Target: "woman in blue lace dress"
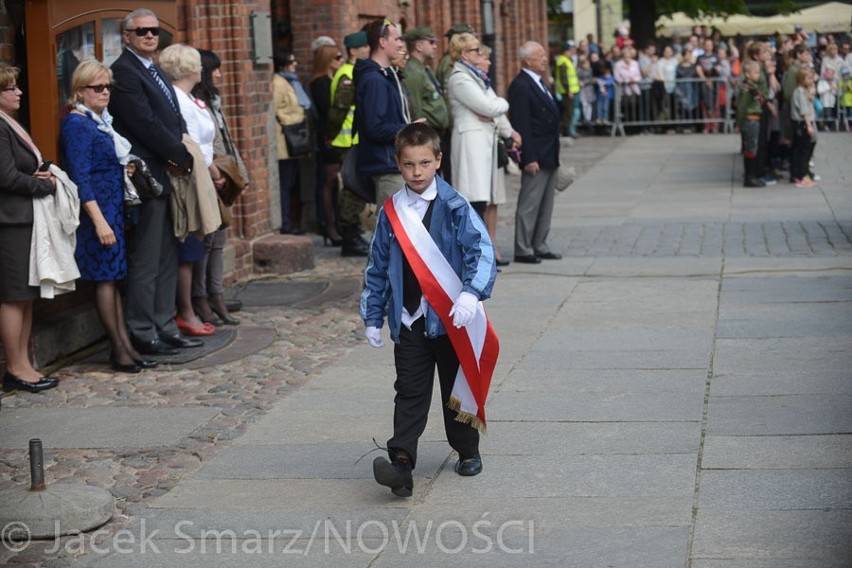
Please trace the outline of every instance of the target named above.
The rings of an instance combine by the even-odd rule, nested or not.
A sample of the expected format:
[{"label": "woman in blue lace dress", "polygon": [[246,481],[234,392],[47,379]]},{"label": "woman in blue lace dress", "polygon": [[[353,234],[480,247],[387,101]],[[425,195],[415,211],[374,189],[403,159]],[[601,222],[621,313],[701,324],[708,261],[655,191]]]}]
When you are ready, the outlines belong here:
[{"label": "woman in blue lace dress", "polygon": [[68,174],[77,185],[81,203],[85,213],[81,214],[75,256],[83,280],[96,281],[96,308],[112,345],[111,363],[114,369],[123,372],[138,373],[142,367],[154,366],[157,362],[144,360],[132,346],[126,330],[121,299],[116,282],[125,278],[127,274],[124,195],[124,166],[131,144],[112,129],[110,115],[106,109],[110,98],[112,74],[108,68],[97,60],[86,60],[77,67],[72,76],[70,111],[61,128],[60,143],[65,168]]}]

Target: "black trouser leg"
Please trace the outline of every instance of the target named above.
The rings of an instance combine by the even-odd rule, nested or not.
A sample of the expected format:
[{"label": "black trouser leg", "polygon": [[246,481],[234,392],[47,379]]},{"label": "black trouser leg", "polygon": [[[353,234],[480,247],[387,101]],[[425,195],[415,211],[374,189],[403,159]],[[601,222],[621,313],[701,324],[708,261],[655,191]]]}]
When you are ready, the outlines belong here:
[{"label": "black trouser leg", "polygon": [[394,435],[387,443],[391,460],[401,450],[410,455],[412,467],[416,466],[418,441],[426,426],[430,406],[436,365],[439,373],[445,428],[450,445],[464,457],[478,456],[478,431],[469,425],[454,421],[455,413],[446,407],[458,367],[458,360],[447,335],[432,340],[425,336],[425,320],[421,318],[408,330],[405,326],[401,326],[399,342],[393,347],[397,376],[394,386],[396,392],[394,416]]}]

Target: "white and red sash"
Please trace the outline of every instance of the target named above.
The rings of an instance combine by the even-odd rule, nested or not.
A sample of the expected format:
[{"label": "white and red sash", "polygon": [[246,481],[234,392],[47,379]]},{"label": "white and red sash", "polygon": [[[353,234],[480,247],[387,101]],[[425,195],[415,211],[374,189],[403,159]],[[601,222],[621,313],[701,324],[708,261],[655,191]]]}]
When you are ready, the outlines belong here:
[{"label": "white and red sash", "polygon": [[462,282],[436,244],[417,214],[408,204],[405,191],[400,191],[384,202],[384,209],[395,235],[427,301],[439,317],[449,337],[460,363],[448,405],[457,412],[456,420],[469,424],[482,432],[486,431],[485,403],[499,352],[498,338],[488,319],[481,301],[477,303],[476,314],[472,323],[461,329],[454,328],[449,312],[462,289]]}]

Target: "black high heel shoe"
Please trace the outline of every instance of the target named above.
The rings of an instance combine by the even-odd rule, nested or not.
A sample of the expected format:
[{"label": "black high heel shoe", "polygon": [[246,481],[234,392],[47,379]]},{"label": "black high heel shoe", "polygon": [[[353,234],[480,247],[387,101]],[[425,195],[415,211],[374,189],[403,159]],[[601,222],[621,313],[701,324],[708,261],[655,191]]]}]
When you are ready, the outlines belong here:
[{"label": "black high heel shoe", "polygon": [[135,364],[142,369],[148,369],[157,367],[159,365],[159,361],[155,360],[137,359],[133,358]]},{"label": "black high heel shoe", "polygon": [[113,370],[120,372],[132,374],[137,374],[141,372],[141,367],[137,364],[135,362],[130,364],[122,364],[118,362],[112,354],[110,356],[110,363]]},{"label": "black high heel shoe", "polygon": [[323,241],[323,245],[327,247],[329,246],[340,247],[342,246],[344,242],[342,238],[338,239],[334,239],[326,234],[322,234]]},{"label": "black high heel shoe", "polygon": [[11,392],[17,390],[21,390],[36,393],[56,387],[58,384],[58,379],[51,377],[43,377],[36,382],[27,382],[7,371],[3,378],[3,383],[2,390],[6,392]]}]

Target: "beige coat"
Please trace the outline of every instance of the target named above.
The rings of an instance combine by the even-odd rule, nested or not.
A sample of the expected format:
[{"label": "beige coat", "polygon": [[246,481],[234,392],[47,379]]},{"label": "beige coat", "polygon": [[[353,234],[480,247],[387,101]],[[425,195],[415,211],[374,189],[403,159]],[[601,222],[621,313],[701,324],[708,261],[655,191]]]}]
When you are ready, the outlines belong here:
[{"label": "beige coat", "polygon": [[483,81],[462,63],[456,62],[446,83],[453,120],[451,148],[451,157],[453,186],[471,202],[493,202],[495,184],[502,181],[503,172],[497,168],[496,143],[498,128],[504,136],[511,134],[511,126],[502,121],[498,124],[496,119],[508,111],[509,106],[506,100],[497,96],[492,89],[487,89]]},{"label": "beige coat", "polygon": [[173,225],[175,237],[182,242],[190,233],[201,239],[219,229],[222,223],[221,215],[219,210],[216,191],[208,170],[204,165],[204,157],[201,148],[188,134],[183,134],[182,142],[193,159],[194,166],[191,175],[178,177],[170,175],[173,191],[170,195],[170,203],[173,219]]},{"label": "beige coat", "polygon": [[[295,91],[288,81],[280,75],[276,73],[273,78],[273,92],[276,118],[279,126],[297,124],[305,120],[306,116],[305,109],[298,103],[298,99]],[[278,159],[283,160],[290,159],[287,148],[286,141],[280,126],[276,133],[278,152]]]}]

